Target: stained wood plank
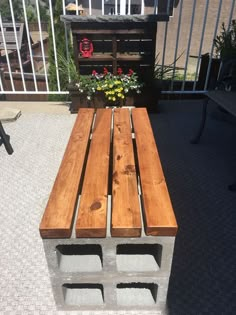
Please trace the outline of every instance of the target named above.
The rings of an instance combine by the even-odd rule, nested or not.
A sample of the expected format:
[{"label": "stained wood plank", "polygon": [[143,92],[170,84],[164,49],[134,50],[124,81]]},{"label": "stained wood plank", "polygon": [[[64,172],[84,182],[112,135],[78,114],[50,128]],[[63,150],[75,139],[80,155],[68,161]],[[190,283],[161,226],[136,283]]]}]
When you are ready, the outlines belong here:
[{"label": "stained wood plank", "polygon": [[76,120],[63,158],[55,181],[40,225],[40,233],[43,238],[67,238],[71,236],[72,226],[75,207],[77,200],[77,194],[86,152],[94,114],[94,109],[80,109]]},{"label": "stained wood plank", "polygon": [[82,190],[80,203],[76,226],[76,237],[106,237],[107,208],[108,184],[109,165],[110,143],[111,140],[110,133],[112,112],[111,109],[98,109],[97,111],[94,129],[91,142]]},{"label": "stained wood plank", "polygon": [[140,208],[138,196],[137,179],[132,138],[130,120],[130,114],[128,109],[116,109],[114,112],[114,125],[113,148],[113,167],[112,190],[112,211],[111,234],[115,237],[136,237],[141,235],[141,221]]},{"label": "stained wood plank", "polygon": [[142,194],[144,208],[145,226],[145,231],[147,235],[159,236],[172,236],[176,235],[177,229],[177,225],[169,194],[165,180],[160,160],[155,141],[148,115],[145,108],[136,108],[132,110],[132,117],[136,140],[138,159],[141,182]]}]

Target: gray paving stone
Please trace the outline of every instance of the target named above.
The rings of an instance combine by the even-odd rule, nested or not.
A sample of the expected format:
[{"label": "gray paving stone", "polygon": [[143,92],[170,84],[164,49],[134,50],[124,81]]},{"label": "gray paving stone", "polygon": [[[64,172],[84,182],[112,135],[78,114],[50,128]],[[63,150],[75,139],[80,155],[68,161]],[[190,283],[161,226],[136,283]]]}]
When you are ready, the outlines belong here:
[{"label": "gray paving stone", "polygon": [[21,111],[19,109],[13,108],[6,108],[8,107],[1,108],[0,106],[0,120],[3,122],[9,122],[14,121],[20,117],[21,115]]}]

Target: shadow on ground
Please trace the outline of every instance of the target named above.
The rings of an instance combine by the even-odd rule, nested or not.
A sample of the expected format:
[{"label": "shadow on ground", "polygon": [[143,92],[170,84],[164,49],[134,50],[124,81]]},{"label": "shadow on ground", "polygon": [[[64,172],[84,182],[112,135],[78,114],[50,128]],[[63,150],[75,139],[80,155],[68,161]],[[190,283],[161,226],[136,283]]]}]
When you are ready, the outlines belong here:
[{"label": "shadow on ground", "polygon": [[234,278],[234,267],[236,258],[235,243],[235,226],[236,192],[229,192],[226,187],[236,179],[236,125],[231,121],[216,119],[216,107],[212,103],[203,137],[198,145],[190,144],[190,140],[194,135],[197,129],[201,115],[201,103],[184,101],[160,105],[160,110],[158,114],[151,114],[150,116],[165,175],[179,227],[176,242],[168,295],[168,303],[169,315],[230,314],[235,314],[236,303],[233,293],[235,287]]}]

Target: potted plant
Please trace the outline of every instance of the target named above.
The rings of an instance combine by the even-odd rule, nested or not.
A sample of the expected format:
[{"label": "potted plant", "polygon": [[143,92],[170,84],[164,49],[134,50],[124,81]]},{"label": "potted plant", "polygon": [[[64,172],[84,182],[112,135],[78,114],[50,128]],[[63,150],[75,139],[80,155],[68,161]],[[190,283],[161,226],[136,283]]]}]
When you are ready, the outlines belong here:
[{"label": "potted plant", "polygon": [[[67,74],[67,78],[69,82],[66,88],[68,89],[72,103],[79,103],[81,108],[82,107],[88,107],[88,102],[86,96],[86,94],[80,93],[78,93],[78,89],[75,85],[76,82],[78,82],[80,77],[75,64],[74,61],[71,56],[67,59],[63,55],[59,54],[58,55],[59,72],[66,76]],[[70,110],[73,114],[73,107],[70,106]],[[84,83],[85,85],[85,81],[84,79]]]},{"label": "potted plant", "polygon": [[[227,31],[224,23],[222,23],[221,28],[221,32],[216,37],[213,41],[214,54],[212,56],[208,53],[201,55],[201,63],[198,80],[197,87],[198,90],[202,90],[205,88],[206,78],[209,70],[207,89],[214,89],[217,84],[219,71],[222,69],[221,63],[224,63],[231,59],[236,59],[236,23],[233,19]],[[210,62],[210,68],[208,71],[209,65]]]},{"label": "potted plant", "polygon": [[236,21],[232,20],[228,30],[226,28],[224,23],[222,23],[221,30],[221,34],[217,35],[213,42],[214,44],[216,56],[222,60],[222,61],[226,59],[236,58]]},{"label": "potted plant", "polygon": [[[179,60],[183,53],[176,58],[172,63],[163,65],[159,60],[159,53],[158,53],[155,60],[154,68],[149,71],[146,71],[146,73],[143,79],[145,83],[143,91],[143,95],[148,95],[148,99],[146,96],[146,100],[147,100],[149,105],[148,107],[149,111],[154,112],[156,112],[158,107],[158,101],[160,100],[162,91],[170,89],[170,84],[172,80],[178,76],[178,72],[176,69],[174,72],[176,62]],[[138,102],[142,101],[141,97]]]},{"label": "potted plant", "polygon": [[214,40],[214,44],[216,55],[220,60],[221,64],[220,71],[217,80],[217,88],[229,90],[235,90],[236,84],[236,20],[232,20],[230,24],[228,29],[226,29],[225,25],[226,24],[222,23],[221,32]]}]

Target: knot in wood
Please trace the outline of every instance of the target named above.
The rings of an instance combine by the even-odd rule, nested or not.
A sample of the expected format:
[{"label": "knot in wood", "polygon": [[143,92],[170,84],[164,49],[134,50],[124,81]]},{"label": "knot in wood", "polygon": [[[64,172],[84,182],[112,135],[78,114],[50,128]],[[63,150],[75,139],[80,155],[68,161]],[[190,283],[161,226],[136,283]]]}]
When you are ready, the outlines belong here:
[{"label": "knot in wood", "polygon": [[116,170],[113,174],[113,179],[114,183],[118,185],[119,184],[118,175],[117,171]]},{"label": "knot in wood", "polygon": [[102,205],[101,202],[97,201],[95,202],[90,206],[90,210],[93,211],[100,209]]},{"label": "knot in wood", "polygon": [[135,173],[135,166],[133,165],[126,165],[124,173],[127,175],[132,175],[130,174]]}]

